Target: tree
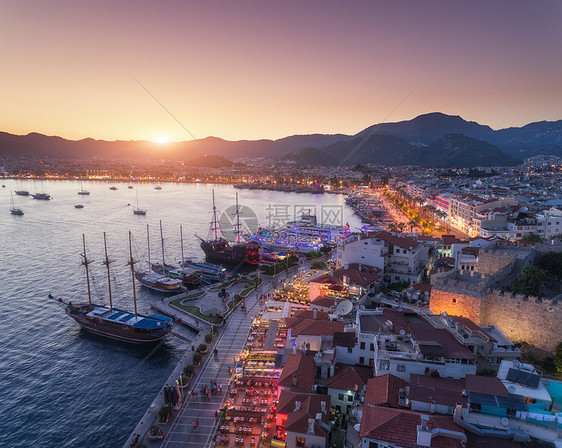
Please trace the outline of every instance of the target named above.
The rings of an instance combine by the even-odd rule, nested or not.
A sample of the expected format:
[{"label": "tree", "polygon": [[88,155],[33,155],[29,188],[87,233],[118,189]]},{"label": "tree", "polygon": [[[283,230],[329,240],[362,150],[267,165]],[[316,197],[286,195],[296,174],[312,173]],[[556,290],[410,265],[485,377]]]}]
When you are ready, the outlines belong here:
[{"label": "tree", "polygon": [[520,276],[520,280],[523,284],[525,288],[526,294],[531,294],[538,295],[540,288],[541,284],[547,277],[547,272],[535,266],[531,265],[528,265],[524,267]]},{"label": "tree", "polygon": [[315,261],[311,264],[310,268],[312,269],[321,270],[326,270],[327,268],[326,263],[321,261]]},{"label": "tree", "polygon": [[548,272],[552,276],[556,278],[561,278],[562,274],[562,252],[550,251],[540,257],[537,264],[542,269]]},{"label": "tree", "polygon": [[541,236],[535,233],[531,233],[524,237],[525,242],[526,241],[531,242],[541,242],[542,240]]}]

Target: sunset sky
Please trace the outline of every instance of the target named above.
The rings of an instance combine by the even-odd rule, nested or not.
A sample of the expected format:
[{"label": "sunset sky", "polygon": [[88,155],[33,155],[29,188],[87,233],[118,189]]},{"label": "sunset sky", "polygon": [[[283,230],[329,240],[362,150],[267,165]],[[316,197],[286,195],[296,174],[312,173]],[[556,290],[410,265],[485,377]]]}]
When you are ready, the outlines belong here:
[{"label": "sunset sky", "polygon": [[419,83],[424,82],[387,120],[399,121],[437,110],[497,128],[519,126],[533,121],[562,119],[562,2],[558,1],[347,1],[56,1],[0,0],[0,53],[2,58],[0,92],[0,130],[18,134],[37,132],[73,139],[89,137],[103,139],[191,140],[190,135],[137,83],[136,78],[196,137],[216,136],[228,139],[278,138],[299,133],[353,133],[383,120]]}]

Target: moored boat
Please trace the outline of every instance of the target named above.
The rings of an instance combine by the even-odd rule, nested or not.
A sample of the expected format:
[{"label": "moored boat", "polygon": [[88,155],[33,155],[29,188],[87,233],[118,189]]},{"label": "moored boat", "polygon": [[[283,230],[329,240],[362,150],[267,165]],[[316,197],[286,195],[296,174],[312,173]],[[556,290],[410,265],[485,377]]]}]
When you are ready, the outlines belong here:
[{"label": "moored boat", "polygon": [[162,246],[162,265],[164,269],[162,273],[150,272],[153,267],[150,261],[150,251],[149,228],[147,224],[147,239],[149,272],[145,273],[138,271],[134,274],[141,285],[149,289],[164,293],[178,293],[184,290],[181,279],[173,278],[167,275],[165,267],[168,265],[164,261],[164,242],[162,230],[162,224],[160,220],[160,227]]},{"label": "moored boat", "polygon": [[78,192],[79,195],[90,195],[90,192],[86,190],[84,190],[82,186],[82,181],[80,184],[80,190]]},{"label": "moored boat", "polygon": [[22,209],[14,205],[13,194],[11,196],[11,206],[10,211],[12,215],[22,216],[24,213]]},{"label": "moored boat", "polygon": [[147,211],[144,209],[140,209],[138,206],[138,189],[136,192],[136,204],[133,210],[133,213],[136,215],[146,215]]},{"label": "moored boat", "polygon": [[36,193],[31,195],[34,199],[41,200],[48,200],[52,199],[50,195],[45,193]]},{"label": "moored boat", "polygon": [[218,235],[219,225],[217,217],[217,212],[215,202],[214,189],[212,193],[213,203],[213,219],[211,223],[211,230],[214,234],[214,239],[206,240],[198,237],[201,241],[201,248],[208,259],[217,261],[228,264],[241,264],[245,263],[255,265],[259,264],[259,245],[252,241],[248,242],[241,242],[240,237],[240,229],[238,203],[238,195],[236,195],[236,217],[237,215],[236,228],[237,242],[231,243]]},{"label": "moored boat", "polygon": [[134,343],[147,343],[159,341],[167,335],[173,328],[172,318],[155,314],[149,315],[142,315],[137,312],[136,295],[134,284],[135,280],[134,269],[134,261],[132,257],[131,235],[129,231],[130,259],[129,264],[131,268],[133,285],[134,313],[115,308],[112,303],[111,284],[111,278],[109,274],[109,266],[111,262],[108,258],[106,236],[104,232],[105,260],[103,264],[107,266],[109,293],[109,306],[94,304],[91,300],[91,294],[88,265],[93,261],[88,259],[86,253],[85,236],[83,235],[84,254],[82,263],[85,267],[88,289],[88,303],[80,303],[74,304],[70,301],[66,304],[62,299],[58,301],[65,305],[65,312],[77,322],[81,327],[90,332],[98,335],[117,340]]}]

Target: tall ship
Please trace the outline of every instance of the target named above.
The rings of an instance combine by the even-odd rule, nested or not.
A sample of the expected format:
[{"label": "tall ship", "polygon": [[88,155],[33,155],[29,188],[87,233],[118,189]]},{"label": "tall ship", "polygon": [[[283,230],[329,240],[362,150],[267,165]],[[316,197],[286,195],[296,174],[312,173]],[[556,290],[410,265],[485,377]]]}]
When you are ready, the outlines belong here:
[{"label": "tall ship", "polygon": [[92,333],[116,340],[134,343],[147,343],[156,342],[164,338],[173,328],[172,318],[155,314],[145,315],[138,313],[137,308],[135,285],[134,261],[132,254],[131,232],[129,232],[130,260],[128,264],[131,268],[133,291],[134,313],[113,307],[110,270],[109,266],[112,261],[108,258],[106,234],[104,234],[105,259],[103,263],[107,269],[109,296],[109,306],[101,305],[92,303],[88,265],[94,261],[87,259],[85,238],[83,234],[83,245],[84,249],[82,265],[85,267],[88,290],[88,303],[66,303],[59,298],[59,302],[65,305],[65,312],[83,328]]},{"label": "tall ship", "polygon": [[230,243],[222,237],[219,237],[219,224],[217,218],[217,212],[215,202],[214,189],[212,193],[213,203],[213,217],[210,230],[214,233],[214,239],[206,240],[198,237],[201,241],[201,248],[208,259],[228,264],[240,264],[245,263],[253,265],[259,264],[259,245],[254,242],[242,242],[241,238],[239,214],[238,201],[238,196],[236,193],[236,222],[235,226],[236,242]]},{"label": "tall ship", "polygon": [[164,293],[178,293],[185,290],[182,283],[182,280],[177,278],[173,278],[169,276],[166,269],[168,265],[164,261],[164,243],[161,220],[160,222],[160,228],[162,247],[162,266],[165,268],[160,272],[151,272],[152,268],[152,264],[150,260],[150,251],[149,228],[147,224],[148,265],[148,273],[137,271],[135,275],[137,279],[145,288]]}]

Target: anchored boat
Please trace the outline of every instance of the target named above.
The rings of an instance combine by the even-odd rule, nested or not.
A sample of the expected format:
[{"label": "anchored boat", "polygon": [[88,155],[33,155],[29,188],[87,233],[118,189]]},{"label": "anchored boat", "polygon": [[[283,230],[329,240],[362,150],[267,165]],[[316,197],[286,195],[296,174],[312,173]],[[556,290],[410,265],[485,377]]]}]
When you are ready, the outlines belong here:
[{"label": "anchored boat", "polygon": [[88,290],[88,303],[79,303],[75,304],[71,302],[65,303],[62,299],[58,300],[65,305],[65,313],[71,317],[83,328],[89,332],[113,339],[133,343],[146,343],[159,341],[167,335],[173,328],[172,318],[155,314],[149,315],[142,315],[137,312],[134,267],[135,262],[132,256],[131,232],[129,232],[130,259],[128,263],[131,268],[133,288],[134,313],[119,309],[113,308],[110,271],[109,266],[112,261],[108,257],[106,236],[104,232],[105,259],[103,263],[107,267],[109,294],[109,306],[92,304],[88,265],[94,261],[87,258],[86,251],[85,236],[83,235],[84,252],[82,265],[85,265]]}]

